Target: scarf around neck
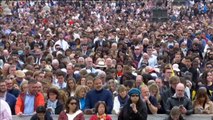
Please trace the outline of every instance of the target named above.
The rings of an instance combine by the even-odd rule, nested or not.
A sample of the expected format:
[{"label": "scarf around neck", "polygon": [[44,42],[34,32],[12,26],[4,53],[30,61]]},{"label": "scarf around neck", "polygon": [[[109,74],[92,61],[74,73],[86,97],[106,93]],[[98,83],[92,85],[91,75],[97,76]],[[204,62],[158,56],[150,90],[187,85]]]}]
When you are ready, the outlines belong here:
[{"label": "scarf around neck", "polygon": [[126,103],[128,99],[128,95],[127,94],[125,98],[123,98],[119,95],[118,94],[118,99],[120,103],[120,107],[123,107],[125,103]]}]

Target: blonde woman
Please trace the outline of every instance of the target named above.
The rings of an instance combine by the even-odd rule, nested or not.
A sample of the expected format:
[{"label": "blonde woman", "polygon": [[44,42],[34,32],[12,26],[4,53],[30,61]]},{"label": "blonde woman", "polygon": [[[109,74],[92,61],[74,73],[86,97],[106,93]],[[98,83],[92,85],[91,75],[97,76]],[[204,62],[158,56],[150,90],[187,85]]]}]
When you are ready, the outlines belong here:
[{"label": "blonde woman", "polygon": [[158,102],[161,100],[160,92],[158,87],[156,83],[152,83],[152,84],[148,86],[150,93],[150,95],[154,96],[156,98]]},{"label": "blonde woman", "polygon": [[20,86],[21,93],[26,93],[28,90],[28,81],[26,81],[22,82],[22,84]]},{"label": "blonde woman", "polygon": [[82,111],[84,111],[86,103],[86,97],[85,99],[87,91],[86,88],[86,86],[82,85],[78,85],[80,86],[77,86],[75,94],[75,96],[79,101],[79,106]]}]

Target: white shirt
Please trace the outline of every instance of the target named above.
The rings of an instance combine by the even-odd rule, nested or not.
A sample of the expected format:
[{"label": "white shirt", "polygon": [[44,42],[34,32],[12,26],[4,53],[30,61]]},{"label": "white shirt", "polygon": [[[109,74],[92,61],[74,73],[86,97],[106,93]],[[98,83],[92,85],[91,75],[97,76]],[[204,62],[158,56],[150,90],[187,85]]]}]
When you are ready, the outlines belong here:
[{"label": "white shirt", "polygon": [[54,45],[53,49],[55,50],[53,51],[56,51],[55,47],[56,45],[60,45],[63,50],[66,51],[69,47],[69,45],[67,41],[63,40],[58,40]]},{"label": "white shirt", "polygon": [[118,97],[117,95],[114,99],[114,102],[113,109],[117,115],[118,113],[119,115],[120,109],[120,103],[118,99]]}]

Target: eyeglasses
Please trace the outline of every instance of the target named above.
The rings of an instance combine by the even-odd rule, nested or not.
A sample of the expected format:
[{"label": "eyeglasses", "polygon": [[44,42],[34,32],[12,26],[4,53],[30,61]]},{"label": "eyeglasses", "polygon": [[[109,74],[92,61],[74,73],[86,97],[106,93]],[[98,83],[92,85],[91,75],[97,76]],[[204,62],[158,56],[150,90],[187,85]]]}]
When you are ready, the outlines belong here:
[{"label": "eyeglasses", "polygon": [[139,95],[131,95],[131,97],[139,97]]},{"label": "eyeglasses", "polygon": [[208,66],[205,68],[212,68],[212,66]]},{"label": "eyeglasses", "polygon": [[69,103],[72,105],[76,105],[78,103],[74,102]]}]

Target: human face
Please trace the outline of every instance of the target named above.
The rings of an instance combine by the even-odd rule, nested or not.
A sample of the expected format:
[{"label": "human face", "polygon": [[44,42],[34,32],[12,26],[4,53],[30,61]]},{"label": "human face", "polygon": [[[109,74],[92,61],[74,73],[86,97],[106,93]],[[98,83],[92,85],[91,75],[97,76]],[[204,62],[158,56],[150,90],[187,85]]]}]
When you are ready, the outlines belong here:
[{"label": "human face", "polygon": [[142,76],[140,75],[139,74],[136,78],[136,85],[139,86],[141,85],[143,81],[142,80]]},{"label": "human face", "polygon": [[206,71],[208,71],[212,69],[212,65],[210,64],[209,63],[206,67]]},{"label": "human face", "polygon": [[207,75],[207,82],[213,82],[212,79],[212,72],[208,72]]},{"label": "human face", "polygon": [[40,120],[45,120],[45,113],[37,113],[37,115],[39,119]]},{"label": "human face", "polygon": [[93,60],[91,58],[87,58],[86,63],[87,67],[92,67],[93,65]]},{"label": "human face", "polygon": [[63,84],[64,80],[64,77],[63,76],[59,76],[57,77],[58,81],[59,84]]},{"label": "human face", "polygon": [[176,63],[179,63],[181,60],[181,55],[175,55],[175,59],[174,59]]},{"label": "human face", "polygon": [[71,89],[75,87],[75,84],[73,80],[69,80],[68,83],[68,84]]},{"label": "human face", "polygon": [[96,79],[94,82],[94,88],[98,91],[102,89],[102,80],[100,79]]},{"label": "human face", "polygon": [[50,101],[55,101],[57,97],[57,94],[53,93],[49,93],[49,97]]},{"label": "human face", "polygon": [[24,84],[22,87],[24,93],[26,93],[28,90],[28,84]]},{"label": "human face", "polygon": [[4,81],[6,82],[7,89],[9,90],[13,89],[13,82],[10,78],[9,80]]},{"label": "human face", "polygon": [[138,55],[138,54],[142,53],[141,52],[140,48],[135,48],[134,53]]},{"label": "human face", "polygon": [[70,74],[68,75],[73,74],[74,71],[72,66],[67,66],[67,74]]},{"label": "human face", "polygon": [[137,103],[139,99],[139,95],[133,94],[133,96],[132,94],[130,98],[132,102],[133,103]]},{"label": "human face", "polygon": [[162,82],[162,80],[157,78],[156,81],[156,83],[160,89],[163,85]]},{"label": "human face", "polygon": [[74,112],[76,109],[77,105],[77,101],[75,100],[71,100],[68,106],[70,110],[70,111]]},{"label": "human face", "polygon": [[83,89],[81,89],[79,93],[79,97],[82,98],[84,98],[86,94],[86,91]]},{"label": "human face", "polygon": [[121,72],[123,68],[122,67],[121,65],[117,65],[117,71],[120,72]]},{"label": "human face", "polygon": [[165,78],[167,78],[167,79],[171,77],[172,73],[172,70],[170,69],[166,69],[165,72]]},{"label": "human face", "polygon": [[185,89],[183,85],[182,86],[178,85],[177,85],[176,89],[176,93],[177,97],[184,97],[184,89]]},{"label": "human face", "polygon": [[150,94],[148,87],[142,87],[142,95],[143,97],[151,95]]},{"label": "human face", "polygon": [[100,104],[98,107],[98,113],[99,115],[103,115],[105,112],[105,108],[104,104]]},{"label": "human face", "polygon": [[179,82],[173,82],[175,83],[171,83],[171,87],[174,89],[176,89],[176,87]]},{"label": "human face", "polygon": [[7,90],[6,83],[5,82],[1,82],[0,85],[0,91],[1,93],[5,93]]},{"label": "human face", "polygon": [[187,59],[185,59],[185,63],[187,67],[191,67],[191,62],[192,64],[191,60]]},{"label": "human face", "polygon": [[83,85],[86,85],[86,78],[81,78],[81,83],[79,84]]},{"label": "human face", "polygon": [[37,93],[37,85],[35,84],[29,84],[29,92],[34,95]]},{"label": "human face", "polygon": [[127,91],[125,89],[124,91],[122,91],[118,94],[123,98],[125,98],[127,95]]},{"label": "human face", "polygon": [[93,88],[93,81],[91,80],[87,80],[86,84],[89,88]]}]

